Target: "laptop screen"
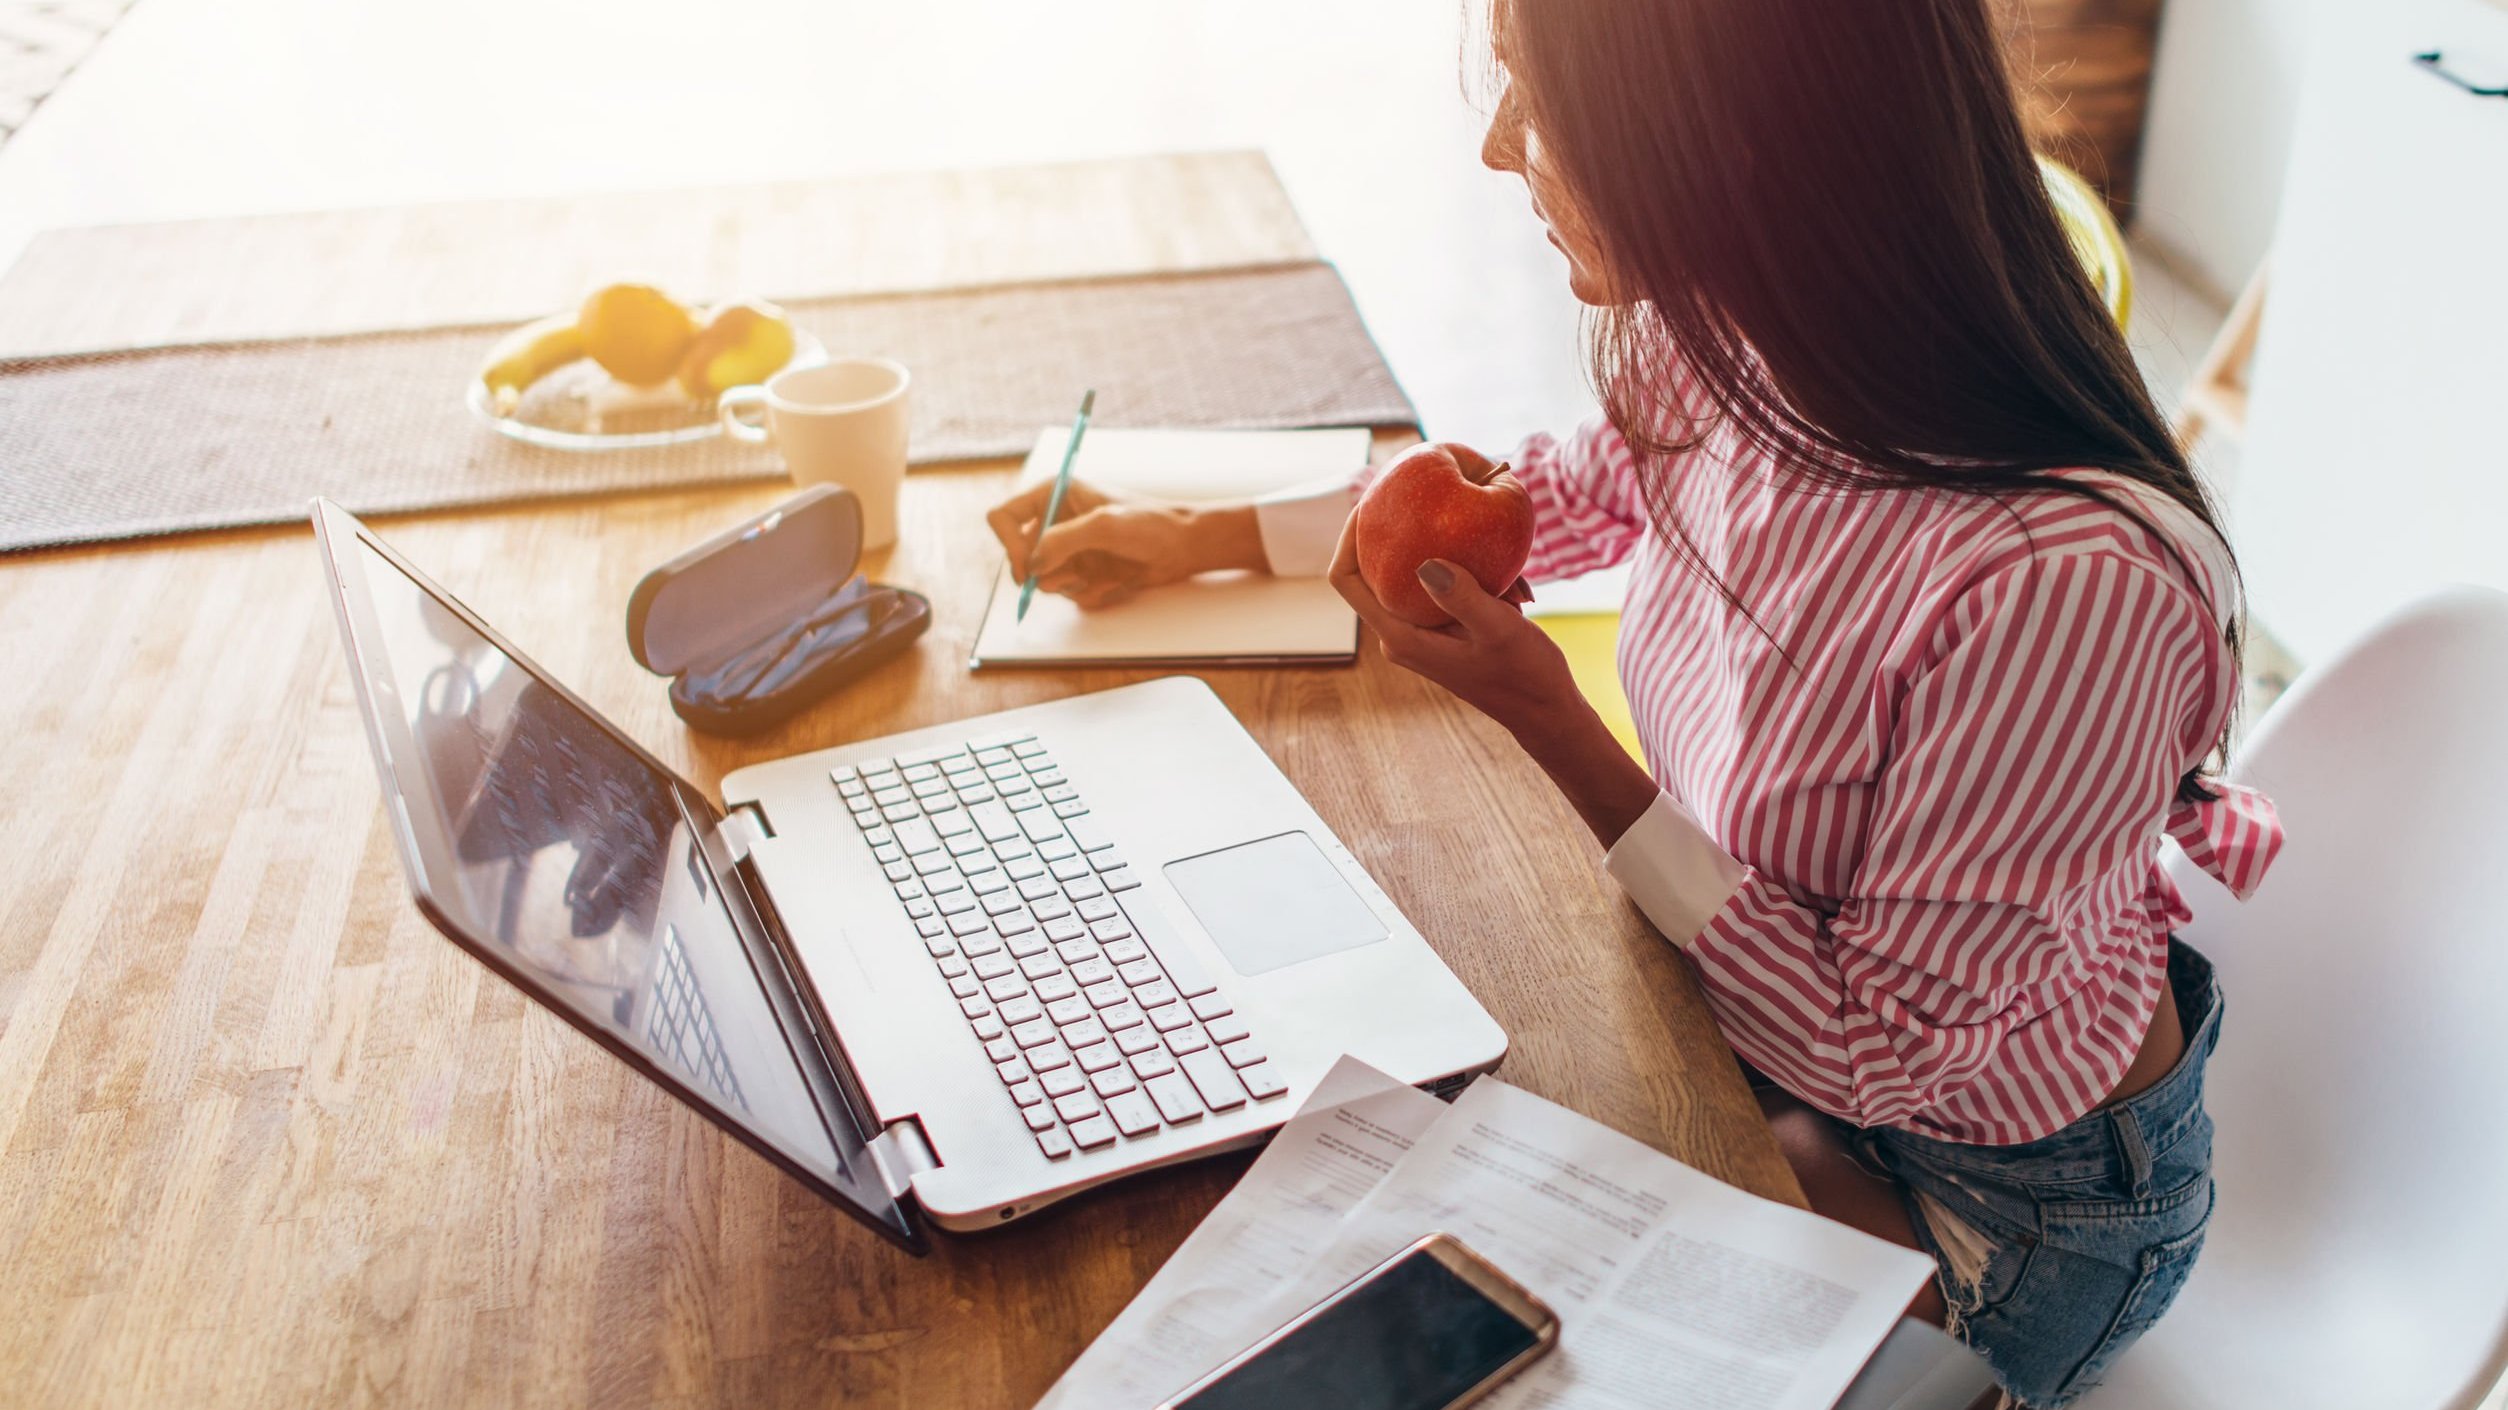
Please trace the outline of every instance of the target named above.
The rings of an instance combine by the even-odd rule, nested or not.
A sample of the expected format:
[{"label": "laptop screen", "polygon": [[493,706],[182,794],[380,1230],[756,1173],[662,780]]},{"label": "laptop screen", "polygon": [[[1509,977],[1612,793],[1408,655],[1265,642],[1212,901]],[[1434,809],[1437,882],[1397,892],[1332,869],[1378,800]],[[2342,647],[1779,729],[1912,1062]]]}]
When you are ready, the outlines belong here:
[{"label": "laptop screen", "polygon": [[[712,1117],[761,1141],[895,1235],[904,1221],[841,1110],[828,1115],[702,855],[676,778],[621,740],[358,535],[336,530],[327,533],[338,567],[361,577],[365,609],[354,630],[366,638],[367,706],[389,715],[387,781],[407,816],[414,875],[441,926],[581,1026],[676,1078]],[[824,1063],[812,1052],[822,1094],[833,1096]],[[376,656],[388,665],[388,681],[373,680]]]}]

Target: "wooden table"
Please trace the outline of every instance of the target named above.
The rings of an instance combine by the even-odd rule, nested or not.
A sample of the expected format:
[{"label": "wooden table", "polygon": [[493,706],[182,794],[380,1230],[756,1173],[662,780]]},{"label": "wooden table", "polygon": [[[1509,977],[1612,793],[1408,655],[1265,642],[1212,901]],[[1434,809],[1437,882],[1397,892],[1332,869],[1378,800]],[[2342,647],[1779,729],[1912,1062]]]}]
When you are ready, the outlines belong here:
[{"label": "wooden table", "polygon": [[[872,1237],[489,976],[420,921],[405,895],[309,532],[293,529],[0,559],[0,941],[0,1375],[13,1404],[1026,1405],[1127,1301],[1246,1165],[1242,1155],[1144,1176],[914,1260]],[[1509,738],[1466,707],[1383,661],[1370,647],[1356,668],[1209,672],[1211,684],[1514,1038],[1504,1075],[1746,1188],[1799,1203],[1798,1192],[1684,966],[1601,873],[1594,844]],[[923,645],[841,698],[754,742],[694,737],[623,648],[622,604],[647,567],[778,497],[773,489],[633,497],[385,521],[386,537],[659,755],[703,784],[760,759],[1133,681],[1138,671],[970,674],[963,667],[995,560],[978,513],[1009,483],[1008,464],[914,477],[900,547],[869,566],[933,596],[937,620]]]}]

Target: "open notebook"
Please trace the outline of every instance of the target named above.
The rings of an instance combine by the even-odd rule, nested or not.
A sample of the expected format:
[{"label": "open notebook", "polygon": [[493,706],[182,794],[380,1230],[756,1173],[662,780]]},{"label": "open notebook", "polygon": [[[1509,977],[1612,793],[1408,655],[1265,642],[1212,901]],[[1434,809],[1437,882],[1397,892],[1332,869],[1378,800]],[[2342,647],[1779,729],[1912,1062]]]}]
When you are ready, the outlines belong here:
[{"label": "open notebook", "polygon": [[[1115,607],[1085,613],[1062,596],[1039,591],[1024,622],[1015,619],[1020,586],[1002,565],[970,660],[973,667],[1105,664],[1179,664],[1328,662],[1353,660],[1357,645],[1356,615],[1325,580],[1240,573],[1211,574],[1148,592]],[[1203,502],[1246,498],[1354,472],[1368,460],[1372,434],[1364,428],[1285,431],[1090,430],[1075,466],[1074,477],[1118,494],[1170,502]],[[1049,480],[1058,468],[1070,430],[1058,426],[1043,431],[1021,474],[1021,485]]]}]

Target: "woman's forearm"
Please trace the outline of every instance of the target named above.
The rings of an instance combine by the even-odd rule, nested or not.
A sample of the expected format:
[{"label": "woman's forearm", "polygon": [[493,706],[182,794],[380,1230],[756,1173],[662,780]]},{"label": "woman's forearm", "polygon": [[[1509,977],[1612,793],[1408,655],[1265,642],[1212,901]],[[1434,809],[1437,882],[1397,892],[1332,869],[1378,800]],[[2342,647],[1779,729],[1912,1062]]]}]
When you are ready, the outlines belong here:
[{"label": "woman's forearm", "polygon": [[1252,502],[1187,507],[1176,511],[1183,516],[1186,540],[1196,572],[1233,570],[1270,571],[1270,567],[1257,512]]},{"label": "woman's forearm", "polygon": [[1546,772],[1604,848],[1611,848],[1654,803],[1661,789],[1645,768],[1629,755],[1589,703],[1581,697],[1543,712],[1545,717],[1510,729],[1530,757]]}]

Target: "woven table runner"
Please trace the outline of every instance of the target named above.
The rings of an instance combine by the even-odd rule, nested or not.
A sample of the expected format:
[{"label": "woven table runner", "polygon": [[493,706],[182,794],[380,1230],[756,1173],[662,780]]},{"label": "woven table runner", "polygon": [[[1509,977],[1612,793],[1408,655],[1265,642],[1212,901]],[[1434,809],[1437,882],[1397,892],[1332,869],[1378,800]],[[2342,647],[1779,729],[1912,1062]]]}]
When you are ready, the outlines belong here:
[{"label": "woven table runner", "polygon": [[[784,478],[774,451],[719,439],[674,447],[586,453],[525,446],[496,433],[463,404],[463,392],[500,328],[457,328],[0,361],[0,551],[302,520],[311,496],[325,494],[357,512],[382,513],[633,490]],[[1097,425],[1256,428],[1412,425],[1415,415],[1329,264],[1302,264],[783,302],[797,324],[837,355],[888,355],[912,369],[910,455],[917,465],[1024,454],[1041,426],[1067,422],[1083,387],[1098,388]]]}]

